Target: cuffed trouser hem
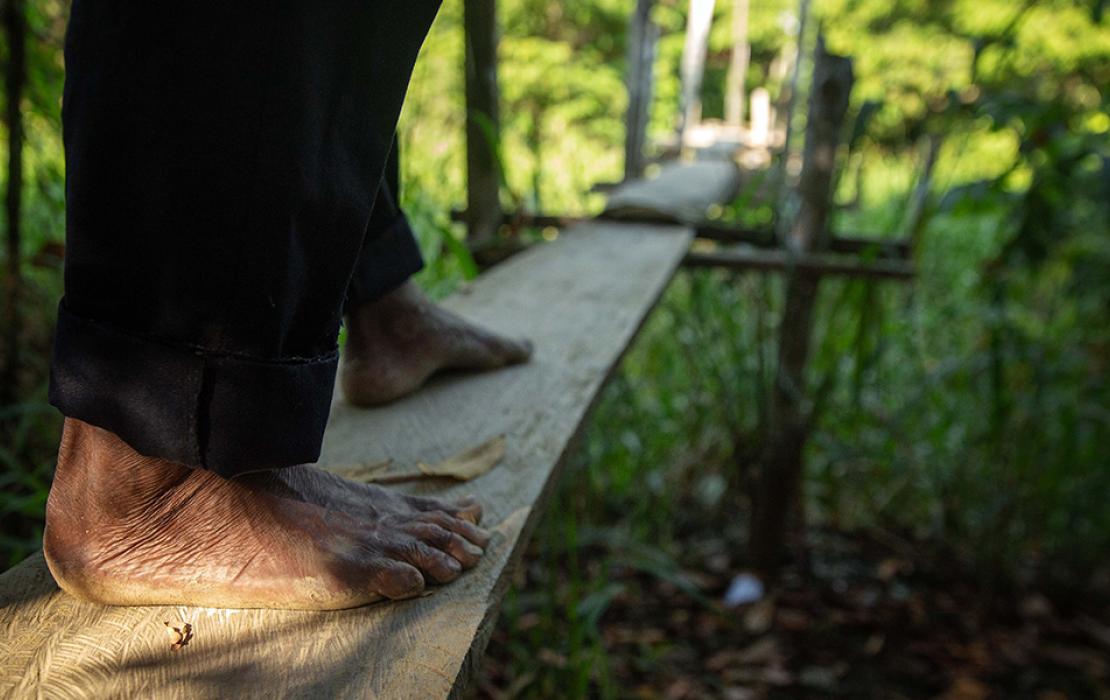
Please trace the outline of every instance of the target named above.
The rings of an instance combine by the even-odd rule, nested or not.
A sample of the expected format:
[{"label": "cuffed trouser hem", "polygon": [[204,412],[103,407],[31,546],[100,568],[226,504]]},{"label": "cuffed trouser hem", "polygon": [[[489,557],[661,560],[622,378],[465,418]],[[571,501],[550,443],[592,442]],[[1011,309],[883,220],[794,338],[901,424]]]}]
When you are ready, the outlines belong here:
[{"label": "cuffed trouser hem", "polygon": [[395,289],[423,268],[424,262],[414,234],[405,215],[401,212],[388,227],[375,235],[374,239],[366,242],[360,252],[358,261],[347,291],[347,307],[374,300]]},{"label": "cuffed trouser hem", "polygon": [[62,301],[59,310],[51,372],[50,402],[66,416],[109,430],[143,455],[209,469],[227,478],[249,472],[317,461],[329,412],[338,361],[338,351],[317,357],[268,360],[209,351],[134,334],[71,313]]}]

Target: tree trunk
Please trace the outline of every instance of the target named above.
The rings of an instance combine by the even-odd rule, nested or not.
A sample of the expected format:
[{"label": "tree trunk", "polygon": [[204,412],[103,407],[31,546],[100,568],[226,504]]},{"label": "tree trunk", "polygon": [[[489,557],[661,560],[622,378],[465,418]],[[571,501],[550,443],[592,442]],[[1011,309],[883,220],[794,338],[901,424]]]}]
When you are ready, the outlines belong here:
[{"label": "tree trunk", "polygon": [[465,0],[464,7],[467,171],[467,214],[468,238],[473,243],[489,242],[496,234],[501,217],[499,193],[501,176],[497,153],[499,146],[499,113],[498,102],[496,0]]},{"label": "tree trunk", "polygon": [[[788,271],[784,311],[778,342],[778,365],[769,414],[767,444],[761,460],[753,515],[750,547],[757,567],[769,578],[774,576],[782,559],[785,530],[800,487],[803,470],[803,455],[809,432],[810,419],[806,385],[806,368],[811,343],[814,311],[818,295],[820,274],[812,269],[794,268]],[[837,149],[853,80],[851,60],[825,53],[823,40],[819,37],[816,50],[802,170],[798,186],[800,208],[785,242],[788,251],[798,256],[828,248],[828,226]]]},{"label": "tree trunk", "polygon": [[21,242],[21,223],[24,132],[21,105],[26,77],[26,11],[25,0],[7,0],[4,9],[4,28],[9,48],[9,58],[5,77],[6,103],[5,121],[8,133],[8,173],[5,205],[7,228],[6,248],[7,268],[5,279],[5,364],[2,390],[0,396],[4,403],[12,402],[18,398],[18,376],[20,360],[20,339],[22,323],[20,301],[22,295]]}]

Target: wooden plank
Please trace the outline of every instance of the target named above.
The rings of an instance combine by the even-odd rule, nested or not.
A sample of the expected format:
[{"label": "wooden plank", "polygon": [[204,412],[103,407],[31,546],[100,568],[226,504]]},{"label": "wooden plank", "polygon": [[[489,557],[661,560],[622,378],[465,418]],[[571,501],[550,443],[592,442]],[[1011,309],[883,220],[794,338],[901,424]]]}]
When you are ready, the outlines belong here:
[{"label": "wooden plank", "polygon": [[735,197],[739,184],[739,168],[730,160],[706,160],[687,163],[668,163],[654,178],[629,182],[615,189],[610,196],[602,217],[609,219],[628,219],[674,223],[696,223],[704,221],[709,206],[726,202]]},{"label": "wooden plank", "polygon": [[[527,365],[479,375],[443,377],[415,395],[385,408],[366,411],[335,403],[321,463],[342,473],[351,465],[391,458],[401,465],[442,459],[499,434],[507,434],[507,455],[500,467],[466,485],[414,484],[408,490],[452,498],[473,493],[485,503],[485,525],[496,534],[480,566],[425,598],[330,613],[161,607],[115,608],[84,603],[58,591],[39,554],[0,577],[0,697],[160,697],[197,699],[215,697],[433,698],[457,695],[485,647],[512,569],[536,521],[556,475],[603,385],[689,246],[691,232],[673,228],[611,223],[589,223],[562,234],[555,242],[529,250],[474,282],[448,300],[446,306],[496,330],[527,335],[536,342],[536,357]],[[173,653],[162,622],[190,621],[195,637],[186,648]]]}]

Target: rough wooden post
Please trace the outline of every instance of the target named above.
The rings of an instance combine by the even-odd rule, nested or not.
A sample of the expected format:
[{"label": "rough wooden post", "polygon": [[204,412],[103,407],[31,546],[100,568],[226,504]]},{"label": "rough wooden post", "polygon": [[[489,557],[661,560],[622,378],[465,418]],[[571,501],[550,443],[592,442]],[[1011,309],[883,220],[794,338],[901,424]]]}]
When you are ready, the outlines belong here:
[{"label": "rough wooden post", "polygon": [[467,205],[466,220],[469,240],[475,243],[486,242],[494,238],[502,217],[499,195],[501,177],[496,155],[499,139],[499,113],[498,104],[496,0],[465,0],[464,4],[467,173]]},{"label": "rough wooden post", "polygon": [[729,69],[726,80],[726,95],[725,116],[727,124],[737,127],[742,126],[744,115],[745,81],[750,59],[750,46],[748,42],[748,30],[749,0],[734,0],[733,10],[732,37],[733,44]]},{"label": "rough wooden post", "polygon": [[652,98],[653,72],[658,34],[658,27],[651,22],[650,15],[655,0],[637,0],[636,7],[630,20],[626,82],[629,100],[627,114],[626,125],[624,180],[638,179],[642,174],[644,167],[644,148]]},{"label": "rough wooden post", "polygon": [[681,102],[677,135],[679,149],[684,146],[686,129],[700,122],[701,108],[701,101],[700,97],[709,36],[715,4],[715,0],[690,0],[685,40],[681,64]]},{"label": "rough wooden post", "polygon": [[910,241],[911,249],[915,255],[919,251],[923,230],[927,220],[929,196],[931,191],[933,175],[943,141],[942,137],[934,133],[926,137],[924,159],[918,179],[908,204],[906,217],[903,226],[903,238]]},{"label": "rough wooden post", "polygon": [[[812,270],[796,268],[788,271],[784,312],[779,334],[778,365],[769,413],[767,443],[760,462],[750,545],[757,567],[770,578],[775,574],[782,558],[784,538],[791,508],[799,491],[803,469],[803,453],[810,429],[811,418],[807,401],[806,374],[820,274]],[[785,241],[788,252],[798,256],[828,248],[828,226],[837,149],[853,80],[851,59],[826,54],[823,39],[819,36],[815,56],[813,80],[810,97],[802,171],[798,185],[800,208]]]}]

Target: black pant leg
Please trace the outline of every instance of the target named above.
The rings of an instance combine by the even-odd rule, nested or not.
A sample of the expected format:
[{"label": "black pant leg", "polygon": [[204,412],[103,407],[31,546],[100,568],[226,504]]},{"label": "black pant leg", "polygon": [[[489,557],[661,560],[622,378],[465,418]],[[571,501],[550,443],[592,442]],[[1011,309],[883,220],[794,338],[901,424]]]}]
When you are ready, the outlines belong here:
[{"label": "black pant leg", "polygon": [[316,460],[328,414],[337,360],[336,342],[345,295],[368,226],[413,63],[438,6],[438,0],[191,0],[75,0],[67,36],[63,121],[67,163],[67,260],[52,371],[51,400],[64,414],[111,430],[143,454],[209,468],[226,475]]},{"label": "black pant leg", "polygon": [[399,145],[395,139],[386,166],[384,177],[375,202],[362,246],[348,290],[348,305],[355,305],[376,299],[398,287],[423,267],[423,260],[414,234],[406,217],[399,204]]}]

